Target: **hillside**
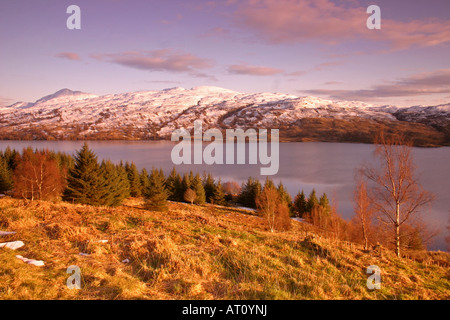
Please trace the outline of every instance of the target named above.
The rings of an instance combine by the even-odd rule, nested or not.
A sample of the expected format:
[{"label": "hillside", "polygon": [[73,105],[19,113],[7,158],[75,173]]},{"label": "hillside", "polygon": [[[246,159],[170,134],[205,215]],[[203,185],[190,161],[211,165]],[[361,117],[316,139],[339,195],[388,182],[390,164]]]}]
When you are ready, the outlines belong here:
[{"label": "hillside", "polygon": [[406,108],[401,108],[394,106],[378,106],[356,101],[334,101],[313,97],[301,97],[278,93],[242,93],[216,87],[204,86],[190,89],[172,88],[159,91],[145,91],[101,96],[65,89],[39,99],[35,103],[19,102],[7,107],[0,108],[0,139],[8,139],[77,140],[81,139],[116,140],[153,140],[170,139],[171,133],[177,128],[183,127],[192,130],[194,120],[203,119],[203,130],[210,128],[218,128],[222,130],[239,128],[280,129],[281,141],[319,141],[372,143],[373,138],[381,126],[387,127],[390,132],[405,133],[412,138],[416,146],[433,146],[450,145],[450,104],[428,107],[417,106]]},{"label": "hillside", "polygon": [[[416,254],[415,261],[408,258],[396,259],[394,254],[383,249],[379,252],[364,252],[358,245],[328,240],[314,235],[307,224],[294,221],[292,230],[281,233],[269,233],[262,219],[245,210],[208,205],[200,206],[172,202],[168,213],[151,212],[143,209],[141,200],[129,199],[121,207],[109,208],[38,201],[28,202],[3,197],[0,201],[0,231],[15,231],[15,234],[0,236],[0,242],[20,240],[26,245],[16,250],[0,248],[0,299],[450,299],[449,263],[449,253],[432,252]],[[370,291],[366,287],[366,269],[370,264],[381,267],[381,290]],[[82,275],[82,290],[70,290],[65,286],[68,276],[66,270],[69,265],[79,265]],[[44,261],[45,266],[40,267],[27,264],[16,258],[16,255]]]}]

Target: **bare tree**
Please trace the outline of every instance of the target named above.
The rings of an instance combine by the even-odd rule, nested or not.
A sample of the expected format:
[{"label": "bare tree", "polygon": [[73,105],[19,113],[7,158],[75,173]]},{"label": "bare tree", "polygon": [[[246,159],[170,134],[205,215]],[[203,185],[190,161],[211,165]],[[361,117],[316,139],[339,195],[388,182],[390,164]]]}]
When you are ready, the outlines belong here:
[{"label": "bare tree", "polygon": [[189,188],[185,191],[183,198],[184,196],[184,200],[191,203],[192,205],[195,200],[197,196],[195,191]]},{"label": "bare tree", "polygon": [[224,192],[231,195],[236,196],[240,193],[241,189],[241,187],[236,181],[233,181],[229,182],[225,182],[223,185]]},{"label": "bare tree", "polygon": [[370,200],[368,196],[366,183],[359,174],[357,180],[357,184],[356,188],[354,192],[354,204],[355,218],[356,218],[361,230],[364,243],[364,250],[368,250],[369,240],[369,231],[373,214],[373,209],[370,203]]},{"label": "bare tree", "polygon": [[255,201],[259,214],[265,218],[268,224],[270,231],[273,232],[276,230],[288,230],[290,227],[290,223],[289,210],[285,202],[282,201],[279,192],[273,187],[269,186],[264,188],[262,192],[257,196]]},{"label": "bare tree", "polygon": [[375,141],[376,145],[374,156],[380,160],[380,167],[365,167],[360,171],[371,183],[371,193],[372,203],[380,221],[386,225],[392,227],[394,232],[394,242],[396,255],[400,258],[401,238],[400,227],[420,211],[420,209],[433,200],[434,196],[430,193],[424,190],[416,179],[414,171],[415,168],[411,152],[412,148],[412,144],[403,137],[393,136],[387,138],[381,132]]},{"label": "bare tree", "polygon": [[18,164],[14,172],[13,178],[14,182],[14,194],[19,197],[33,200],[35,199],[42,200],[53,199],[60,196],[64,186],[63,177],[57,163],[48,150],[33,152],[32,148],[24,149],[22,156],[18,156],[17,162]]}]

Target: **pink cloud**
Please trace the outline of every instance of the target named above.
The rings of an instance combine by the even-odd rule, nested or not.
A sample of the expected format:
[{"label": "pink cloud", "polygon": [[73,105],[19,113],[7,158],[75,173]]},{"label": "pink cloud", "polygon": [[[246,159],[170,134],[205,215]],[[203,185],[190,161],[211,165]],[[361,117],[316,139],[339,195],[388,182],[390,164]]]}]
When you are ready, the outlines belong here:
[{"label": "pink cloud", "polygon": [[156,71],[182,72],[189,73],[195,76],[202,77],[207,76],[203,73],[197,71],[210,68],[214,65],[211,60],[198,57],[188,53],[178,52],[171,49],[161,49],[163,50],[143,51],[129,51],[117,54],[101,54],[91,55],[93,59],[101,60],[120,65],[141,70]]},{"label": "pink cloud", "polygon": [[247,0],[240,2],[234,15],[236,21],[239,26],[249,29],[265,40],[272,43],[300,43],[308,41],[317,41],[328,44],[335,44],[360,39],[385,42],[389,48],[395,50],[408,48],[414,45],[426,47],[450,42],[450,20],[444,21],[435,19],[405,22],[398,21],[382,18],[381,30],[370,30],[366,28],[366,22],[369,15],[366,12],[366,7],[359,6],[351,1],[347,1],[347,6],[340,6],[329,0]]},{"label": "pink cloud", "polygon": [[342,82],[338,81],[329,81],[322,83],[325,85],[335,85],[342,84]]},{"label": "pink cloud", "polygon": [[81,60],[80,56],[76,53],[72,52],[64,52],[54,55],[59,58],[67,59],[75,61],[79,61]]},{"label": "pink cloud", "polygon": [[446,94],[450,93],[450,69],[443,69],[430,72],[426,72],[395,80],[375,85],[368,89],[354,90],[339,90],[317,89],[303,91],[308,94],[317,95],[326,95],[333,99],[354,100],[374,100],[378,98],[389,97],[398,97],[417,96],[435,94]]},{"label": "pink cloud", "polygon": [[234,64],[236,65],[231,65],[228,69],[229,73],[235,74],[246,75],[267,76],[278,74],[283,72],[284,71],[279,69],[263,66],[253,66],[245,64]]},{"label": "pink cloud", "polygon": [[332,67],[339,65],[341,65],[345,62],[341,61],[331,61],[327,62],[324,62],[317,65],[309,69],[296,71],[294,72],[287,73],[288,76],[302,76],[310,72],[315,71],[320,71],[327,68]]}]

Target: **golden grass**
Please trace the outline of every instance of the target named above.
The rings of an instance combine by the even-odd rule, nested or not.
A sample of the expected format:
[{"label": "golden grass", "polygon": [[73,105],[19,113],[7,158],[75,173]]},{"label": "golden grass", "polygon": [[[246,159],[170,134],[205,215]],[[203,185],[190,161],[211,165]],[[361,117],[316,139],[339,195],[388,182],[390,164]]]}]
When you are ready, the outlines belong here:
[{"label": "golden grass", "polygon": [[[0,237],[1,242],[19,240],[25,241],[25,246],[15,251],[0,247],[0,299],[450,299],[449,253],[421,253],[421,259],[397,259],[393,253],[385,251],[380,255],[373,253],[366,253],[357,245],[315,237],[312,241],[304,238],[312,232],[308,226],[294,221],[292,231],[272,234],[264,224],[264,220],[243,210],[208,205],[199,206],[171,202],[167,213],[145,211],[141,199],[128,199],[122,207],[108,208],[39,201],[27,202],[6,198],[0,200],[0,230],[16,231],[16,234]],[[366,287],[366,269],[370,264],[381,267],[381,290],[370,291]],[[66,271],[70,265],[79,265],[82,275],[82,289],[70,291],[65,284],[69,276]],[[44,268],[28,265],[14,257],[18,254],[45,262]],[[90,254],[81,257],[80,252]],[[98,240],[109,240],[105,244]],[[130,263],[122,263],[127,258]]]}]

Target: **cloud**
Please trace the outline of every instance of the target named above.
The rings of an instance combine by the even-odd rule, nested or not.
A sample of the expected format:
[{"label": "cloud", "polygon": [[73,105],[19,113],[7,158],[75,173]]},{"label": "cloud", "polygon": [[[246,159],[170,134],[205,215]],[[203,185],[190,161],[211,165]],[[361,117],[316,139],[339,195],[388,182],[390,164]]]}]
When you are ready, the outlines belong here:
[{"label": "cloud", "polygon": [[246,64],[237,64],[229,66],[228,71],[229,73],[234,74],[245,75],[264,76],[268,76],[278,74],[283,72],[283,70],[264,66],[253,66]]},{"label": "cloud", "polygon": [[390,50],[406,49],[412,46],[428,47],[450,42],[450,20],[426,19],[405,22],[382,18],[381,30],[369,30],[366,26],[366,21],[369,16],[366,12],[367,7],[363,7],[352,1],[347,1],[339,5],[330,0],[246,0],[240,1],[234,14],[235,23],[242,28],[250,30],[261,38],[271,43],[302,43],[308,41],[316,41],[327,44],[338,44],[343,42],[364,39],[386,43]]},{"label": "cloud", "polygon": [[161,49],[163,50],[143,51],[130,51],[117,54],[101,54],[91,55],[92,58],[136,69],[150,71],[165,71],[179,73],[188,73],[197,77],[207,77],[207,75],[198,71],[201,70],[212,68],[214,64],[211,60],[198,57],[188,53],[178,52],[171,49]]},{"label": "cloud", "polygon": [[75,61],[79,61],[81,60],[80,56],[76,53],[72,52],[64,52],[54,55],[59,58],[67,59]]},{"label": "cloud", "polygon": [[443,69],[431,72],[426,72],[395,80],[376,85],[369,89],[353,90],[339,90],[315,89],[302,91],[312,95],[325,95],[333,99],[352,100],[375,100],[379,98],[415,96],[435,94],[446,94],[450,93],[450,69]]},{"label": "cloud", "polygon": [[140,82],[148,83],[163,84],[181,84],[181,81],[169,80],[145,80]]},{"label": "cloud", "polygon": [[341,65],[345,62],[341,61],[330,61],[328,62],[324,62],[309,69],[296,71],[294,72],[286,73],[286,75],[291,76],[302,76],[306,74],[307,73],[315,71],[320,71],[329,67],[338,66],[336,65]]}]

